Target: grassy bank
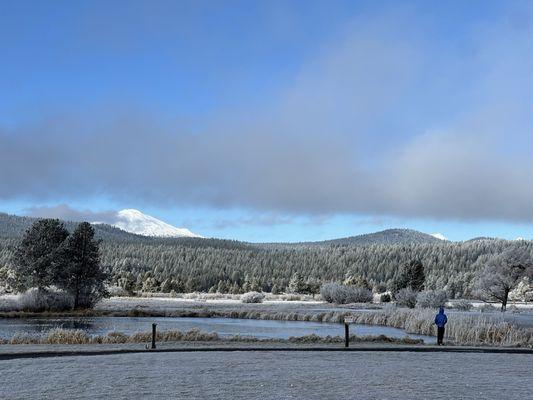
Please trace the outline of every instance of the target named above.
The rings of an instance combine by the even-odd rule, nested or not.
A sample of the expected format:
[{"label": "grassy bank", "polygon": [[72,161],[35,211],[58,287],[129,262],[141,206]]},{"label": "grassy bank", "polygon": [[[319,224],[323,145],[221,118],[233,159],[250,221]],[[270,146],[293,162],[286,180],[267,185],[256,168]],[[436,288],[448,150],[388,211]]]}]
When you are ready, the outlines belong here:
[{"label": "grassy bank", "polygon": [[[88,344],[114,344],[137,343],[150,343],[152,337],[150,332],[140,332],[129,335],[121,332],[110,332],[106,335],[89,336],[85,331],[57,328],[41,335],[14,334],[10,339],[0,339],[0,344],[69,344],[73,345]],[[344,343],[344,338],[340,336],[330,336],[322,337],[314,334],[286,339],[262,339],[250,337],[234,336],[227,338],[222,338],[216,333],[208,333],[195,329],[187,331],[171,330],[157,332],[156,342],[202,342],[223,341],[252,343],[257,342],[286,343]],[[423,340],[407,338],[391,338],[383,335],[377,336],[367,336],[361,337],[351,334],[350,339],[352,343],[363,342],[370,342],[404,344],[423,344]]]}]

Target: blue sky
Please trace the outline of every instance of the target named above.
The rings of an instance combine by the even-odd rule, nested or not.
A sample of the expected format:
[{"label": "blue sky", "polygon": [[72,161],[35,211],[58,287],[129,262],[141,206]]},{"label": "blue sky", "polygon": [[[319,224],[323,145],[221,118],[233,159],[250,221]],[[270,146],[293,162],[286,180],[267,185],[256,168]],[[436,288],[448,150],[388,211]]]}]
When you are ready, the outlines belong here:
[{"label": "blue sky", "polygon": [[254,241],[320,240],[397,227],[413,228],[459,240],[477,236],[533,237],[532,130],[533,5],[526,1],[417,1],[262,1],[75,1],[2,1],[0,9],[0,210],[17,214],[55,213],[62,204],[87,215],[132,207],[203,235]]}]

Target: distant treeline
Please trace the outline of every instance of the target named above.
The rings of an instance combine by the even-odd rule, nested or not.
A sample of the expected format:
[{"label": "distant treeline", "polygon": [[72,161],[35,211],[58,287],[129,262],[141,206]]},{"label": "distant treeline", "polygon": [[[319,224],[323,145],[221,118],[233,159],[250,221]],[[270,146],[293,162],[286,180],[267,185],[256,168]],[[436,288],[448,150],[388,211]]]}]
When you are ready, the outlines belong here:
[{"label": "distant treeline", "polygon": [[[352,277],[362,277],[375,289],[382,291],[390,287],[399,274],[402,266],[414,260],[420,260],[424,267],[426,278],[425,289],[445,289],[450,297],[467,297],[471,294],[475,274],[492,255],[500,253],[516,242],[502,240],[482,239],[459,243],[446,242],[403,244],[355,245],[351,244],[295,245],[256,245],[234,241],[210,239],[165,239],[147,238],[123,233],[113,227],[95,228],[97,236],[103,239],[101,246],[101,261],[112,282],[129,290],[162,291],[211,291],[239,293],[254,290],[281,292],[288,290],[291,278],[306,281],[310,292],[318,291],[321,283],[333,281],[343,281]],[[13,252],[20,239],[12,237],[0,239],[0,267],[10,265]]]},{"label": "distant treeline", "polygon": [[137,290],[245,292],[251,290],[286,291],[292,278],[297,275],[312,283],[322,283],[332,281],[342,281],[353,276],[363,276],[375,289],[384,290],[397,278],[402,266],[415,259],[421,261],[425,269],[427,289],[445,289],[451,297],[468,297],[471,292],[475,273],[491,255],[500,253],[513,243],[505,241],[485,240],[462,243],[399,245],[305,247],[289,249],[274,249],[239,245],[220,247],[200,246],[190,246],[154,240],[149,243],[134,243],[104,242],[101,247],[103,264],[111,275],[114,282]]}]

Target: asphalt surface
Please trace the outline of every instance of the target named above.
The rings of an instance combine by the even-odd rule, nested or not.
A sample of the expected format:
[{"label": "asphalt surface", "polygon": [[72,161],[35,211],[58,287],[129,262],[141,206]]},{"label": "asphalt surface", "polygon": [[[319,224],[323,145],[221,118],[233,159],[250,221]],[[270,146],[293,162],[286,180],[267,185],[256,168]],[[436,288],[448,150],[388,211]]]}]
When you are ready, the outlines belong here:
[{"label": "asphalt surface", "polygon": [[69,356],[41,358],[23,358],[0,361],[2,376],[0,383],[0,398],[8,400],[21,399],[262,399],[495,399],[530,399],[533,383],[533,356],[529,354],[515,354],[396,351],[388,351],[215,351],[149,352],[130,354],[96,355],[89,357]]}]

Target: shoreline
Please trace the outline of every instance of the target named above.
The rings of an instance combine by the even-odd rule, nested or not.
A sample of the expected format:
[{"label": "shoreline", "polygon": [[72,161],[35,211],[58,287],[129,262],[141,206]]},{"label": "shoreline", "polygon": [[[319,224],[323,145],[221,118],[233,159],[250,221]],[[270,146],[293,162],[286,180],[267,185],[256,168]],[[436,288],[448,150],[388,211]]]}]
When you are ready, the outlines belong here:
[{"label": "shoreline", "polygon": [[335,346],[328,344],[315,344],[311,345],[299,344],[289,344],[280,342],[258,343],[239,343],[227,341],[222,341],[217,343],[209,342],[179,343],[160,343],[156,349],[145,349],[138,344],[76,345],[22,345],[0,346],[0,360],[27,359],[57,357],[90,356],[125,354],[142,354],[151,355],[159,353],[227,352],[392,352],[425,353],[476,353],[509,354],[522,354],[533,355],[533,348],[515,348],[487,346],[465,346],[447,345],[443,346],[427,345],[409,345],[378,343],[353,343],[347,349],[341,345]]}]

